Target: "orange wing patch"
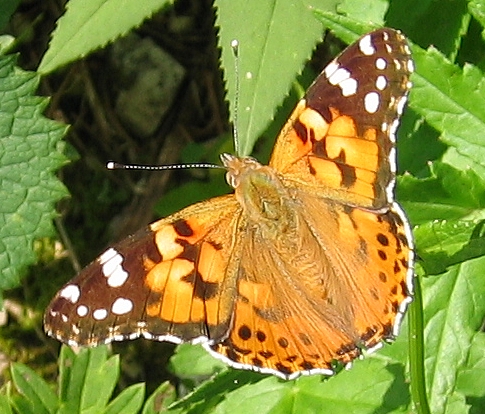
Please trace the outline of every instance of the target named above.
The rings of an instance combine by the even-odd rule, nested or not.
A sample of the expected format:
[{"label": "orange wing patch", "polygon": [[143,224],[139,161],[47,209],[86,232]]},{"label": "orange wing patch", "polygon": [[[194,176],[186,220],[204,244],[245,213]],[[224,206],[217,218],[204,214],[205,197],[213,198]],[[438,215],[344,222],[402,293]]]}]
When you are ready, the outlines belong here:
[{"label": "orange wing patch", "polygon": [[147,303],[147,314],[151,317],[155,317],[178,324],[189,323],[206,323],[210,326],[215,326],[228,321],[231,310],[230,297],[224,300],[222,288],[224,284],[222,277],[228,267],[228,258],[227,251],[232,247],[226,245],[231,239],[222,229],[231,229],[231,223],[222,221],[218,224],[223,228],[215,228],[213,221],[201,222],[199,217],[192,217],[188,219],[180,219],[172,223],[161,226],[157,223],[151,226],[155,234],[156,243],[163,260],[151,268],[146,277],[145,283],[148,289],[157,295],[152,295],[153,300]]}]

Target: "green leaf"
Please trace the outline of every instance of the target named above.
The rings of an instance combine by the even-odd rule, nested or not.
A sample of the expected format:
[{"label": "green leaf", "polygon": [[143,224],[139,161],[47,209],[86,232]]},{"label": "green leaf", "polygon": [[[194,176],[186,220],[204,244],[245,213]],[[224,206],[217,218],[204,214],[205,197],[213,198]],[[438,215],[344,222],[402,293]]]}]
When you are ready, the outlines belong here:
[{"label": "green leaf", "polygon": [[16,408],[23,413],[31,412],[38,414],[52,414],[56,412],[59,403],[56,396],[47,384],[36,372],[22,364],[17,363],[13,363],[11,367],[11,373],[14,384],[19,393],[23,396],[23,403],[16,404]]},{"label": "green leaf", "polygon": [[440,162],[430,163],[431,177],[424,179],[417,179],[408,175],[400,178],[398,189],[399,197],[412,222],[415,226],[414,233],[416,239],[417,251],[420,262],[428,274],[437,274],[445,271],[447,267],[485,254],[485,242],[483,226],[485,222],[485,181],[471,170],[460,171],[449,165]]},{"label": "green leaf", "polygon": [[[406,380],[404,367],[401,362],[388,355],[380,353],[370,355],[362,361],[356,361],[350,371],[344,370],[334,377],[317,376],[301,377],[293,381],[286,381],[270,376],[265,376],[247,371],[227,370],[205,383],[191,394],[171,407],[178,409],[182,408],[184,413],[223,412],[237,413],[256,412],[260,414],[280,412],[284,413],[317,412],[324,406],[331,413],[346,413],[350,412],[367,413],[378,412],[379,408],[385,413],[407,413],[410,402],[409,385]],[[405,340],[395,355],[406,355]],[[385,348],[395,348],[397,343]],[[352,387],[347,386],[351,383]]]},{"label": "green leaf", "polygon": [[375,0],[371,2],[364,2],[360,0],[342,0],[337,8],[337,13],[347,17],[358,20],[372,22],[377,25],[384,26],[384,18],[389,6],[389,2],[385,0]]},{"label": "green leaf", "polygon": [[157,414],[162,412],[166,412],[170,404],[174,402],[176,398],[176,392],[174,387],[168,382],[164,382],[157,388],[147,400],[145,404],[143,409],[142,414]]},{"label": "green leaf", "polygon": [[[323,31],[321,24],[314,18],[311,7],[304,2],[290,2],[283,0],[260,1],[256,0],[243,1],[216,0],[217,14],[217,24],[220,28],[219,45],[222,51],[221,59],[228,93],[227,98],[230,103],[231,120],[234,121],[234,115],[236,75],[234,71],[234,57],[230,45],[235,38],[239,43],[239,78],[240,82],[237,127],[239,138],[238,155],[247,155],[251,153],[254,143],[267,126],[277,107],[282,102],[297,74],[302,70],[304,62],[310,57],[312,50],[321,38]],[[313,6],[334,10],[338,2],[333,0],[312,1]],[[252,24],[240,24],[247,21]]]},{"label": "green leaf", "polygon": [[33,251],[33,241],[37,238],[53,235],[52,220],[55,215],[54,205],[61,198],[67,195],[67,191],[55,175],[55,171],[65,164],[66,159],[62,153],[63,147],[61,139],[66,130],[66,126],[45,118],[42,114],[48,102],[45,98],[33,96],[38,84],[39,76],[21,70],[15,66],[15,56],[0,57],[0,197],[2,201],[0,207],[0,291],[17,286],[20,281],[20,274],[37,259]]},{"label": "green leaf", "polygon": [[485,181],[472,170],[460,170],[441,162],[429,163],[431,177],[423,179],[418,179],[408,175],[399,178],[398,199],[403,200],[403,204],[413,224],[421,224],[438,219],[475,218],[480,220],[480,212],[485,206]]},{"label": "green leaf", "polygon": [[339,38],[343,41],[349,44],[355,41],[362,35],[372,30],[379,28],[377,24],[372,24],[358,20],[342,15],[338,15],[334,13],[325,11],[318,11],[315,12],[316,17]]},{"label": "green leaf", "polygon": [[475,335],[472,342],[466,365],[459,373],[456,386],[457,391],[465,395],[469,401],[473,401],[473,406],[476,412],[485,412],[485,387],[482,385],[485,384],[485,334],[481,332]]},{"label": "green leaf", "polygon": [[429,124],[442,133],[441,139],[449,145],[454,147],[461,154],[480,164],[485,158],[485,142],[483,138],[485,134],[485,112],[482,105],[485,100],[485,79],[482,73],[475,67],[466,64],[462,70],[448,61],[438,51],[432,48],[426,51],[416,47],[412,47],[413,57],[417,68],[412,80],[414,84],[410,97],[410,106],[424,117]]},{"label": "green leaf", "polygon": [[327,379],[321,376],[302,377],[294,381],[282,381],[273,377],[266,378],[254,385],[244,385],[226,394],[224,400],[219,403],[214,413],[243,412],[255,412],[259,414],[272,413],[302,413],[321,412],[323,406],[331,414],[366,413],[384,412],[389,413],[408,413],[410,400],[409,393],[409,385],[405,382],[404,367],[398,364],[388,363],[383,359],[369,358],[364,361],[358,361],[351,371],[343,371],[336,376]]},{"label": "green leaf", "polygon": [[67,4],[65,14],[58,20],[56,29],[53,34],[49,47],[38,68],[39,73],[46,74],[72,61],[83,57],[95,50],[104,46],[117,38],[126,34],[132,29],[138,26],[147,18],[162,7],[172,3],[168,0],[145,0],[141,2],[136,0],[70,0]]},{"label": "green leaf", "polygon": [[212,356],[201,346],[197,346],[190,344],[184,344],[177,347],[175,354],[171,357],[170,361],[171,371],[180,378],[187,378],[208,377],[213,375],[214,373],[225,369],[227,365]]},{"label": "green leaf", "polygon": [[[106,346],[101,346],[94,348],[83,348],[74,359],[66,358],[62,361],[70,366],[63,366],[62,369],[68,368],[69,374],[68,385],[63,384],[62,389],[66,388],[65,399],[62,400],[63,406],[63,412],[67,413],[74,412],[81,410],[86,413],[96,413],[101,412],[106,406],[112,394],[119,375],[119,358],[116,354],[108,359]],[[61,377],[63,381],[67,381],[67,376],[65,372]]]},{"label": "green leaf", "polygon": [[60,351],[58,362],[59,368],[58,389],[58,393],[60,401],[68,401],[68,396],[71,376],[72,370],[76,356],[74,352],[70,347],[66,346],[61,346]]},{"label": "green leaf", "polygon": [[192,392],[187,395],[182,399],[177,401],[170,406],[170,413],[180,410],[184,413],[194,413],[211,412],[220,402],[224,400],[227,394],[239,388],[248,384],[255,384],[267,378],[257,373],[249,371],[243,371],[232,369],[227,369],[206,381]]},{"label": "green leaf", "polygon": [[455,266],[445,273],[438,276],[423,278],[422,282],[424,295],[425,319],[426,353],[426,375],[431,412],[438,414],[443,413],[468,412],[464,407],[464,397],[456,388],[456,383],[459,372],[465,367],[470,358],[470,349],[477,335],[484,335],[480,332],[485,314],[485,285],[482,280],[485,272],[485,256]]},{"label": "green leaf", "polygon": [[141,383],[139,384],[135,384],[123,390],[108,406],[104,412],[106,414],[125,414],[138,413],[143,403],[145,391],[145,385]]},{"label": "green leaf", "polygon": [[12,411],[10,402],[9,398],[5,395],[1,393],[0,394],[0,412],[3,414],[12,414]]}]

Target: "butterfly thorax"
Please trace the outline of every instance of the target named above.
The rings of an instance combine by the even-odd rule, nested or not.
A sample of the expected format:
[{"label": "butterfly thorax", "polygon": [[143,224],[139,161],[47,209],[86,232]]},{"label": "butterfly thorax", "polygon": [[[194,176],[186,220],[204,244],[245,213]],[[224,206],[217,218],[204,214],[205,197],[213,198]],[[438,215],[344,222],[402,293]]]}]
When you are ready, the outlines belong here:
[{"label": "butterfly thorax", "polygon": [[249,225],[257,225],[267,237],[271,238],[276,234],[288,231],[295,226],[294,213],[294,208],[291,204],[288,190],[283,184],[277,173],[272,167],[261,164],[252,157],[239,157],[228,154],[222,154],[221,158],[227,170],[226,181],[234,188],[236,198],[241,206]]}]

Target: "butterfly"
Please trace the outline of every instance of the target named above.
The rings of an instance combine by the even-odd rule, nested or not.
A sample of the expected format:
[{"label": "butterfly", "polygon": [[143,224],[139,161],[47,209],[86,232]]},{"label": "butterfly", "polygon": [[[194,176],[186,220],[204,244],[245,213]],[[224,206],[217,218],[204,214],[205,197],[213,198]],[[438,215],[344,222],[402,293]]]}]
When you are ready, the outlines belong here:
[{"label": "butterfly", "polygon": [[153,224],[109,248],[59,291],[46,310],[44,321],[47,334],[70,345],[89,346],[140,337],[159,341],[200,343],[212,354],[236,368],[253,370],[291,380],[303,374],[333,374],[337,365],[349,363],[367,350],[373,350],[396,336],[407,306],[412,299],[414,254],[412,233],[404,212],[394,199],[396,168],[396,133],[411,84],[409,78],[414,69],[406,39],[399,31],[383,28],[365,35],[345,50],[324,69],[299,102],[277,138],[269,165],[262,165],[253,158],[221,154],[228,184],[234,189],[234,193],[195,204]]}]

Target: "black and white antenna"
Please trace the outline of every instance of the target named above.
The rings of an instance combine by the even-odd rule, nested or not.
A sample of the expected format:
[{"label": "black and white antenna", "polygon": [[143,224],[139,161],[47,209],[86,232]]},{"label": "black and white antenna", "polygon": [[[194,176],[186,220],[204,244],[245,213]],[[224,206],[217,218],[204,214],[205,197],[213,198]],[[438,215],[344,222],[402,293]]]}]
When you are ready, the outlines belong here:
[{"label": "black and white antenna", "polygon": [[233,120],[233,135],[235,151],[236,155],[240,154],[239,140],[238,133],[238,117],[239,99],[240,87],[239,64],[239,43],[237,39],[231,40],[231,47],[233,52],[234,58],[235,85],[234,105]]},{"label": "black and white antenna", "polygon": [[124,164],[112,161],[111,161],[106,164],[106,168],[112,170],[116,169],[135,170],[147,170],[151,171],[162,170],[170,170],[183,169],[200,168],[225,169],[223,166],[209,163],[191,163],[181,164],[159,165],[146,165],[128,164]]}]

